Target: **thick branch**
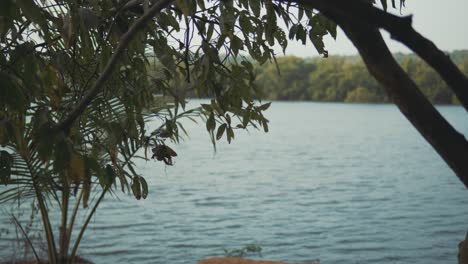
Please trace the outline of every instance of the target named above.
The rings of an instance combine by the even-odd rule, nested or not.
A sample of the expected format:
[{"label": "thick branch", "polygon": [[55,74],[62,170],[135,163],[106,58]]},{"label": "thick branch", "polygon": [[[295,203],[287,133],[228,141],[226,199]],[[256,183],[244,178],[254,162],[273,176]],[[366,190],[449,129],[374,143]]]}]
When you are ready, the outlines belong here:
[{"label": "thick branch", "polygon": [[455,130],[440,114],[425,97],[414,83],[397,63],[390,52],[377,28],[373,28],[362,24],[354,24],[348,20],[339,22],[347,35],[359,51],[370,72],[385,88],[389,96],[395,103],[406,117],[413,125],[434,148],[453,170],[468,189],[468,143],[464,136]]},{"label": "thick branch", "polygon": [[451,88],[463,106],[468,112],[468,79],[451,60],[444,52],[437,48],[435,44],[414,30],[411,17],[400,17],[390,14],[379,9],[364,1],[336,0],[299,0],[300,2],[310,4],[315,8],[326,14],[332,13],[341,17],[364,24],[373,25],[386,30],[390,33],[393,38],[403,43],[417,54],[439,73],[444,80]]},{"label": "thick branch", "polygon": [[[444,52],[438,49],[436,45],[413,29],[410,19],[400,18],[386,13],[385,18],[392,18],[390,19],[382,19],[383,24],[382,27],[391,33],[391,37],[403,43],[417,54],[439,73],[440,75],[451,88],[463,106],[468,112],[468,79]],[[394,19],[398,19],[399,23],[391,23]]]},{"label": "thick branch", "polygon": [[138,32],[140,30],[145,27],[148,22],[158,13],[163,9],[169,6],[173,0],[159,0],[141,17],[137,20],[134,23],[122,37],[118,45],[101,74],[87,94],[81,100],[67,117],[66,119],[61,122],[58,126],[59,129],[67,131],[78,117],[82,114],[93,99],[97,95],[111,75],[112,74],[122,55],[132,40]]}]

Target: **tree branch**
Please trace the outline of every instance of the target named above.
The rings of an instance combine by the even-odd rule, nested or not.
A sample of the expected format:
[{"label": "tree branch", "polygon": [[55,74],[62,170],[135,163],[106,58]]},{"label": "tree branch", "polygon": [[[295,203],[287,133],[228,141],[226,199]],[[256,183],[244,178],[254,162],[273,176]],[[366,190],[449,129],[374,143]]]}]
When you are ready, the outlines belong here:
[{"label": "tree branch", "polygon": [[439,73],[446,83],[450,86],[457,97],[466,110],[468,111],[468,79],[460,70],[455,63],[453,63],[449,56],[439,49],[438,49],[436,45],[416,31],[414,29],[411,25],[411,19],[392,16],[398,19],[400,23],[393,24],[389,21],[385,21],[384,29],[391,33],[391,37],[403,43],[417,54]]},{"label": "tree branch", "polygon": [[404,44],[428,63],[431,67],[435,69],[454,92],[457,97],[466,110],[468,111],[468,79],[451,60],[444,52],[437,48],[435,44],[413,29],[411,16],[407,17],[399,17],[383,11],[364,1],[336,0],[297,0],[300,2],[312,5],[316,9],[326,14],[333,13],[350,21],[357,21],[363,24],[372,25],[384,29],[390,33],[392,37]]},{"label": "tree branch", "polygon": [[458,132],[449,124],[420,91],[416,85],[396,62],[384,41],[377,27],[361,24],[335,16],[336,20],[359,51],[371,74],[384,86],[389,96],[395,103],[404,115],[432,146],[453,170],[468,189],[468,142],[463,135]]},{"label": "tree branch", "polygon": [[89,91],[76,106],[67,117],[67,118],[58,124],[57,128],[61,130],[68,131],[76,119],[82,114],[93,99],[99,92],[102,88],[104,84],[109,78],[118,63],[120,58],[136,34],[140,30],[158,13],[163,9],[169,6],[174,0],[159,0],[141,17],[133,23],[133,24],[129,29],[122,37],[119,44],[113,53],[103,71],[92,87]]}]

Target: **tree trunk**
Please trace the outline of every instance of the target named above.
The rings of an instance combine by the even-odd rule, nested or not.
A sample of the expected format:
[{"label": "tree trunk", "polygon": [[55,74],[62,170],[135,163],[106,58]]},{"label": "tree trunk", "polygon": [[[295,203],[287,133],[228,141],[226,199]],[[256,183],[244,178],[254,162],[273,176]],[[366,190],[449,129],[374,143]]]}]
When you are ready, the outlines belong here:
[{"label": "tree trunk", "polygon": [[458,246],[459,250],[458,257],[458,263],[461,264],[468,264],[468,232],[467,234],[465,240],[461,241]]},{"label": "tree trunk", "polygon": [[64,181],[62,194],[61,215],[62,215],[60,228],[59,239],[59,263],[67,264],[68,248],[69,240],[67,226],[68,214],[68,210],[70,191],[68,181],[66,178]]},{"label": "tree trunk", "polygon": [[334,17],[344,30],[346,34],[357,48],[370,72],[383,86],[389,96],[405,116],[421,134],[433,147],[452,169],[468,189],[468,143],[464,136],[453,128],[435,108],[420,91],[416,85],[408,76],[398,64],[393,57],[377,28],[366,25],[354,23],[351,21]]}]

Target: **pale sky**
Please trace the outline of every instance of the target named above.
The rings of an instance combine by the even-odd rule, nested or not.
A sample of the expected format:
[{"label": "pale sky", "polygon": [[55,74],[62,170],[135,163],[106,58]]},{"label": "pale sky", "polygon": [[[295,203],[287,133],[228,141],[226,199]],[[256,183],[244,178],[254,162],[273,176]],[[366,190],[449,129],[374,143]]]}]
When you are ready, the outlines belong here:
[{"label": "pale sky", "polygon": [[[413,14],[413,24],[415,29],[426,37],[433,41],[439,48],[445,51],[451,51],[459,49],[468,49],[468,0],[406,0],[406,7],[402,11],[403,16]],[[326,41],[326,47],[331,55],[344,55],[357,54],[356,50],[341,30],[336,41],[330,37]],[[290,41],[285,55],[294,55],[302,57],[310,57],[319,55],[310,43],[305,46],[298,42]],[[394,52],[403,52],[407,53],[410,51],[397,42],[390,39],[385,33],[388,46]],[[279,48],[278,55],[282,54]],[[399,12],[399,10],[394,11]]]}]

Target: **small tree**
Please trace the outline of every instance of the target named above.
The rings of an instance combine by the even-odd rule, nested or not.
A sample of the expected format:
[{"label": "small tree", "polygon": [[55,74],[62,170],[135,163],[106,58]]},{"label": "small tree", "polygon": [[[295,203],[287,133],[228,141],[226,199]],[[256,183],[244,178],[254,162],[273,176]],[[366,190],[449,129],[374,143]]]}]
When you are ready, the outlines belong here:
[{"label": "small tree", "polygon": [[[288,37],[306,44],[309,40],[321,55],[328,56],[321,38],[328,34],[336,37],[336,22],[342,27],[359,50],[372,74],[384,85],[390,97],[453,169],[468,187],[468,144],[463,136],[454,130],[425,98],[393,59],[377,30],[382,27],[410,47],[438,71],[454,91],[461,103],[468,109],[467,79],[443,53],[412,29],[410,19],[391,15],[375,7],[367,0],[311,0],[293,1],[271,0],[210,1],[200,0],[137,0],[121,1],[67,0],[1,0],[0,5],[0,103],[0,180],[7,185],[0,195],[3,202],[31,197],[37,200],[48,244],[49,263],[73,262],[79,243],[90,220],[105,195],[118,188],[125,192],[131,192],[137,199],[146,198],[149,192],[144,178],[138,174],[133,162],[134,158],[155,159],[171,166],[176,152],[166,144],[178,141],[183,130],[179,119],[203,116],[213,143],[225,136],[230,143],[234,136],[234,130],[254,126],[268,130],[268,120],[261,114],[270,105],[253,102],[258,89],[254,84],[253,60],[261,64],[275,59],[272,47],[277,44],[286,50]],[[70,254],[69,245],[76,214],[80,203],[86,208],[93,188],[101,193],[82,226]],[[58,204],[61,214],[57,247],[48,211],[48,204]],[[191,109],[186,108],[186,93],[213,98],[210,103]],[[159,128],[150,131],[145,124],[151,120],[159,123]],[[68,214],[72,195],[76,197],[72,213]],[[278,26],[281,20],[288,27],[287,32]],[[157,71],[150,71],[152,65],[158,65]],[[385,9],[388,1],[380,0]]]},{"label": "small tree", "polygon": [[[0,1],[0,68],[1,105],[0,112],[0,182],[6,185],[0,195],[1,202],[34,198],[39,207],[48,246],[49,263],[62,263],[73,261],[82,237],[91,218],[105,195],[118,189],[133,194],[136,199],[146,198],[149,191],[146,181],[134,166],[134,158],[153,159],[171,166],[177,153],[166,143],[179,141],[183,128],[180,119],[203,117],[212,141],[226,137],[229,142],[234,138],[234,130],[259,126],[268,131],[268,120],[261,114],[270,104],[256,104],[253,100],[256,90],[252,63],[238,54],[243,42],[233,35],[234,26],[230,21],[209,23],[221,10],[224,15],[234,12],[222,3],[205,7],[203,3],[160,1],[153,3],[146,1],[62,1]],[[75,220],[80,204],[91,209],[80,229],[75,242],[70,240]],[[211,102],[192,109],[187,109],[185,95],[190,92],[203,97],[212,97]],[[266,42],[254,44],[257,59],[264,61],[274,56],[270,46]],[[49,216],[49,205],[59,206],[61,217],[58,237]],[[88,204],[92,191],[101,193],[94,204]],[[193,34],[198,31],[203,33],[201,42],[192,41]],[[148,131],[147,121],[159,123],[158,129]],[[265,21],[257,20],[263,27],[267,26]],[[70,242],[74,242],[70,252]]]}]

